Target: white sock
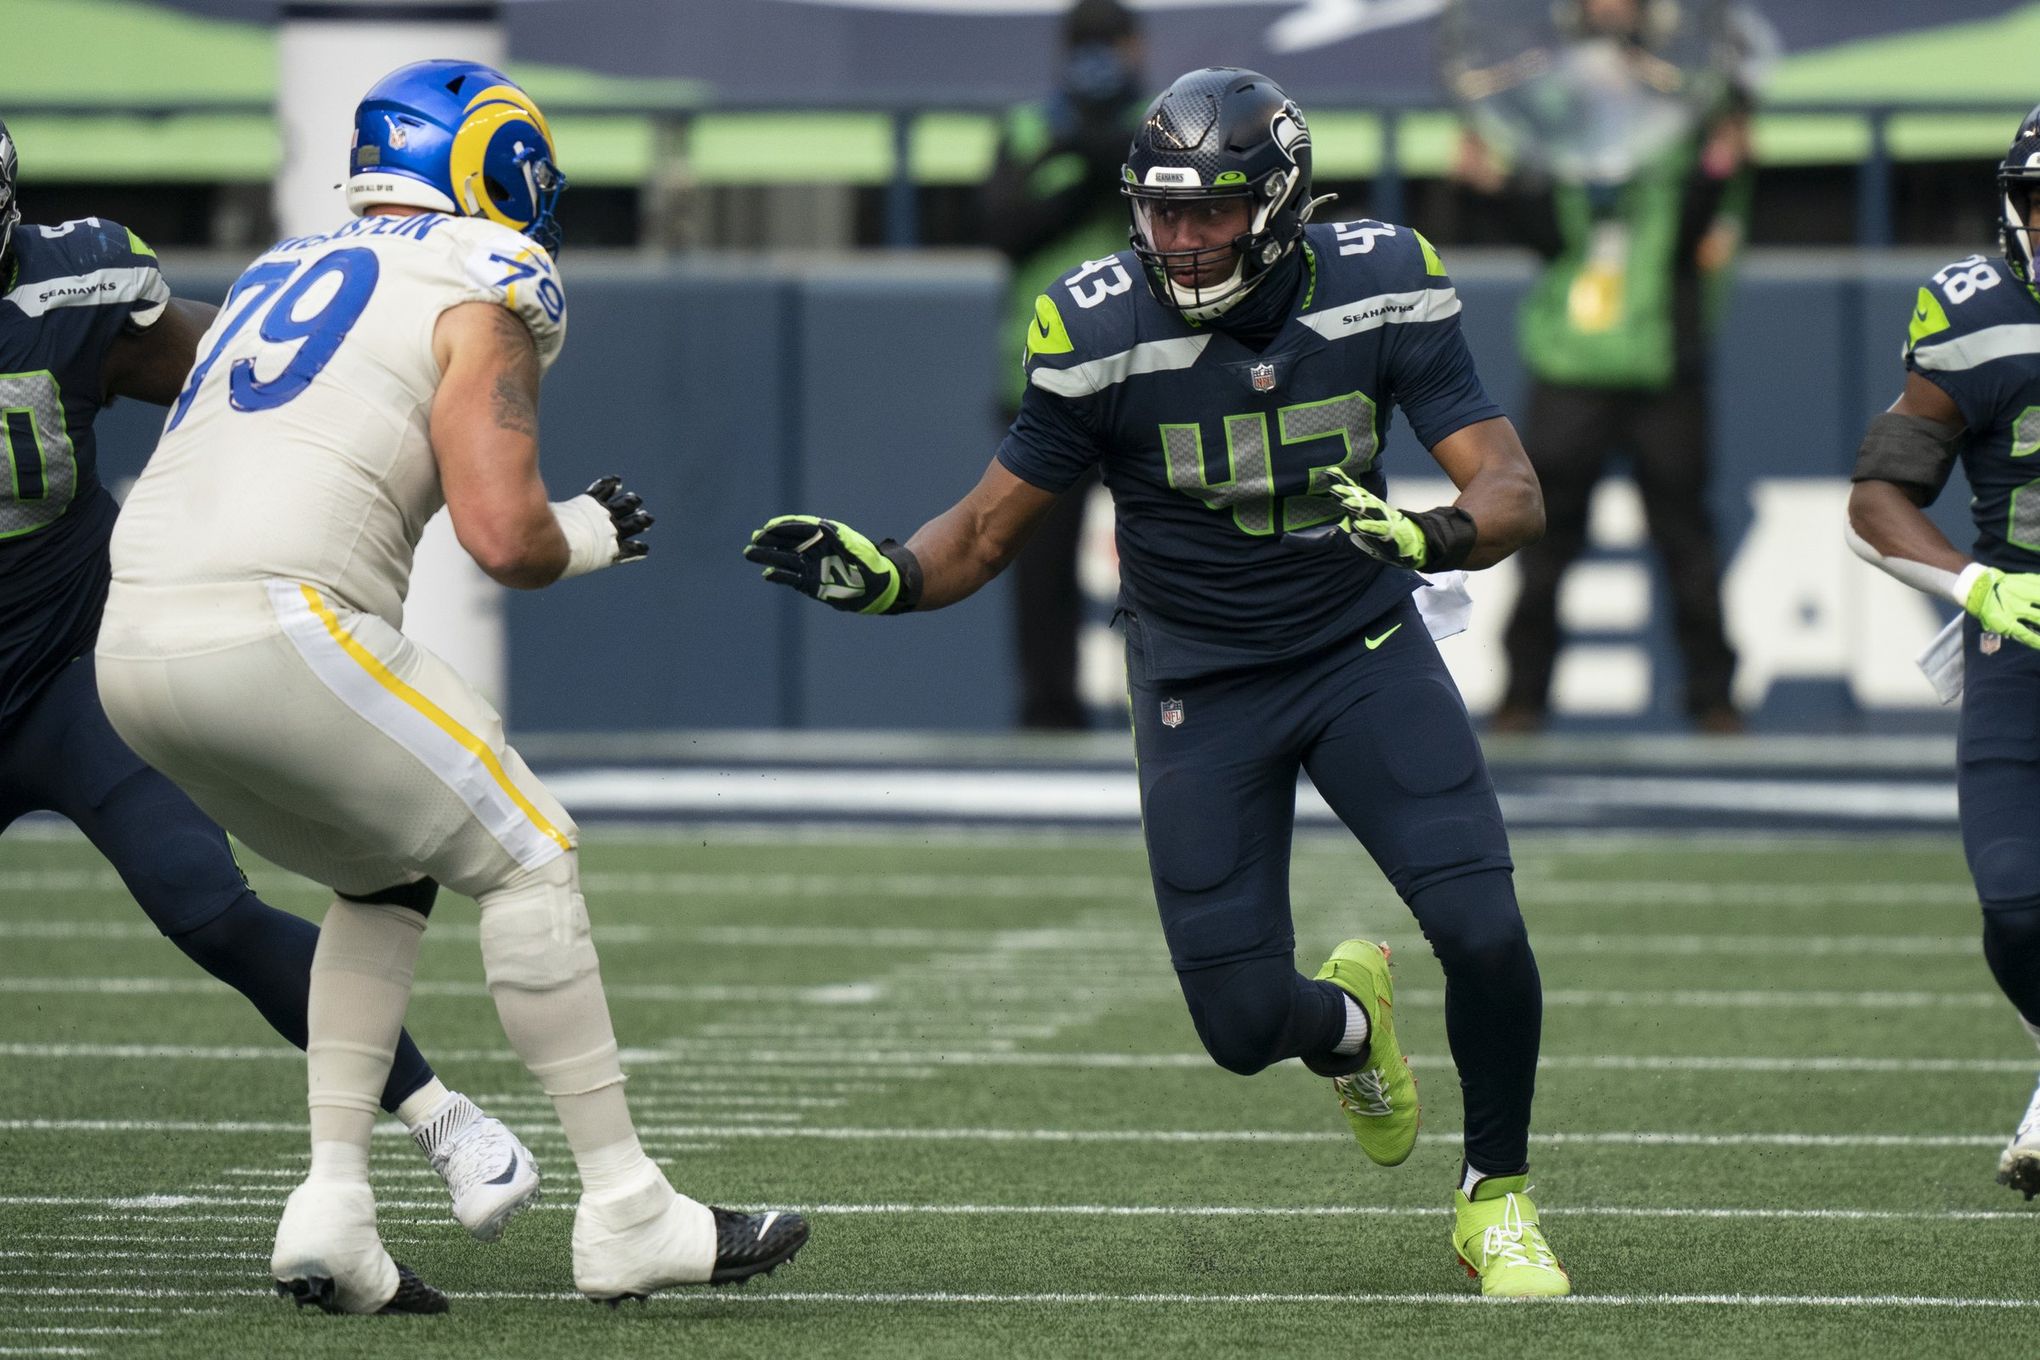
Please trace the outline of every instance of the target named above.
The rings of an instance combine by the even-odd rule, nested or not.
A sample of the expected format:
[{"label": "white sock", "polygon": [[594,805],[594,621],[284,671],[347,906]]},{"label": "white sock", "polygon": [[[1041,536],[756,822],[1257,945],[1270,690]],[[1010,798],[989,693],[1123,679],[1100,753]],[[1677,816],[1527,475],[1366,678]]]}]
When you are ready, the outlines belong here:
[{"label": "white sock", "polygon": [[406,908],[336,898],[325,913],[311,968],[307,1015],[308,1110],[312,1143],[352,1143],[366,1153],[409,997],[426,917]]},{"label": "white sock", "polygon": [[632,1134],[625,1140],[576,1155],[576,1164],[581,1176],[584,1194],[595,1194],[625,1187],[638,1178],[642,1169],[649,1161],[636,1135]]},{"label": "white sock", "polygon": [[435,1076],[402,1101],[395,1112],[398,1117],[412,1132],[429,1120],[439,1106],[454,1094]]},{"label": "white sock", "polygon": [[1334,1054],[1345,1056],[1359,1055],[1365,1048],[1370,1036],[1370,1026],[1365,1012],[1350,995],[1342,995],[1345,1009],[1346,1022],[1344,1034],[1340,1042],[1332,1050]]},{"label": "white sock", "polygon": [[311,1148],[311,1161],[307,1179],[332,1179],[362,1182],[367,1180],[368,1158],[367,1149],[352,1142],[340,1141],[315,1141]]}]

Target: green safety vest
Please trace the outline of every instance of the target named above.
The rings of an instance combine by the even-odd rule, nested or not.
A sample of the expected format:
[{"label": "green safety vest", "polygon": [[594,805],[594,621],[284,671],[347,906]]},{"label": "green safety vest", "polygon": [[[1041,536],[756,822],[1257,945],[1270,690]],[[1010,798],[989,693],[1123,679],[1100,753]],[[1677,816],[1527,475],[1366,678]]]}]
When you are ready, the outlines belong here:
[{"label": "green safety vest", "polygon": [[[1129,216],[1115,182],[1111,199],[1066,236],[1053,241],[1029,257],[1014,263],[1007,294],[1008,323],[1002,328],[1002,371],[1006,379],[1001,389],[1011,406],[1017,407],[1027,386],[1024,370],[1026,336],[1033,326],[1035,298],[1045,293],[1057,279],[1089,260],[1109,256],[1127,248]],[[1043,105],[1031,104],[1016,108],[1008,118],[1004,136],[1013,155],[1024,163],[1045,151],[1051,137]],[[1082,157],[1071,151],[1034,168],[1028,191],[1036,198],[1046,198],[1074,184],[1086,172]]]},{"label": "green safety vest", "polygon": [[[1519,342],[1526,367],[1539,380],[1566,385],[1648,389],[1666,386],[1673,380],[1677,353],[1674,312],[1678,272],[1685,263],[1675,259],[1683,209],[1698,148],[1689,141],[1659,159],[1617,190],[1613,209],[1598,219],[1585,188],[1565,184],[1552,191],[1564,251],[1543,270],[1518,313]],[[1746,216],[1749,189],[1746,173],[1723,194],[1722,214]],[[1728,271],[1721,269],[1703,281],[1703,315],[1711,317]]]}]

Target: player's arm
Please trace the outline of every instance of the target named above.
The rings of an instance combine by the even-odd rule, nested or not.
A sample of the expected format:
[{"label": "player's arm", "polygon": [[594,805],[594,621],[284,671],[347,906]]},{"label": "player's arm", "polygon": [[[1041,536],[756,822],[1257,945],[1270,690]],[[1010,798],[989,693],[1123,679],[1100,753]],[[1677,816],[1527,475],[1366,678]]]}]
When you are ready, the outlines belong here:
[{"label": "player's arm", "polygon": [[166,406],[175,400],[196,361],[197,345],[219,309],[211,305],[182,298],[170,298],[159,317],[145,328],[122,331],[109,345],[101,374],[105,398],[126,397]]},{"label": "player's arm", "polygon": [[889,539],[876,543],[837,521],[806,515],[779,516],[760,528],[744,551],[745,558],[762,567],[764,577],[845,611],[881,614],[938,609],[968,597],[996,576],[1013,559],[1058,497],[1016,476],[995,458],[969,494],[917,530],[904,545]]},{"label": "player's arm", "polygon": [[1453,504],[1422,512],[1406,512],[1390,505],[1336,468],[1330,472],[1327,490],[1344,511],[1339,524],[1356,547],[1385,562],[1424,572],[1489,568],[1543,535],[1544,512],[1540,486],[1512,422],[1500,416],[1466,425],[1440,439],[1430,452],[1461,492]]},{"label": "player's arm", "polygon": [[1918,373],[1910,373],[1898,402],[1872,422],[1858,455],[1844,533],[1856,554],[1914,589],[1952,601],[1977,618],[1984,628],[2040,649],[2040,574],[2007,572],[1978,563],[1952,545],[1921,509],[1937,497],[1956,459],[1966,423],[1958,406],[1944,390]]},{"label": "player's arm", "polygon": [[646,545],[633,537],[651,524],[637,497],[622,490],[615,477],[605,478],[568,502],[550,503],[538,468],[537,403],[541,368],[533,338],[522,320],[498,304],[468,301],[445,310],[434,325],[433,348],[442,374],[429,417],[429,433],[449,514],[460,545],[492,579],[511,588],[532,589],[643,555]]}]

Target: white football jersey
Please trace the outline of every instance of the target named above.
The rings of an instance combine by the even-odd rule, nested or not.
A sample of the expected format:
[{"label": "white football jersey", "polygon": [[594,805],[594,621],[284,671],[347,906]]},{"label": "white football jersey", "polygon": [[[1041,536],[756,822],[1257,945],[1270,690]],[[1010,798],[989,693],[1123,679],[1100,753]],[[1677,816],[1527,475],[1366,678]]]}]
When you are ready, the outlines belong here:
[{"label": "white football jersey", "polygon": [[549,367],[563,345],[566,316],[562,283],[550,255],[526,237],[487,220],[435,214],[358,217],[329,234],[283,240],[244,271],[198,348],[198,362],[170,411],[156,452],[125,502],[111,542],[114,582],[140,590],[275,579],[310,584],[339,603],[400,626],[415,544],[444,499],[427,429],[440,374],[431,344],[440,313],[462,302],[485,301],[508,307],[530,328],[542,366]]}]

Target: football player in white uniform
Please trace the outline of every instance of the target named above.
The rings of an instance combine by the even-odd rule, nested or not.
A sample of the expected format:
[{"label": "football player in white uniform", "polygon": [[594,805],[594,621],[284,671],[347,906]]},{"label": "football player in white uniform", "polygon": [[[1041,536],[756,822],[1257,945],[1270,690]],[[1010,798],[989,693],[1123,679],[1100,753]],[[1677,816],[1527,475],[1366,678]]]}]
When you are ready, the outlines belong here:
[{"label": "football player in white uniform", "polygon": [[334,888],[313,965],[309,1013],[310,1172],[286,1204],[270,1264],[280,1293],[334,1312],[443,1311],[445,1297],[391,1260],[378,1239],[367,1169],[370,1134],[437,885],[477,899],[486,976],[508,1038],[553,1100],[584,1184],[572,1234],[575,1284],[590,1297],[612,1301],[672,1285],[740,1280],[786,1261],[808,1237],[797,1214],[734,1214],[678,1195],[638,1144],[578,882],[575,823],[505,742],[499,717],[466,680],[399,632],[414,548],[428,518],[444,503],[460,543],[498,583],[529,590],[642,556],[650,517],[614,477],[552,504],[538,473],[536,389],[564,341],[565,297],[552,257],[560,177],[548,124],[526,92],[486,65],[438,60],[404,67],[379,82],[358,107],[347,197],[356,218],[325,234],[284,240],[254,262],[231,289],[113,534],[113,583],[97,650],[101,700],[122,738],[263,856]]}]

